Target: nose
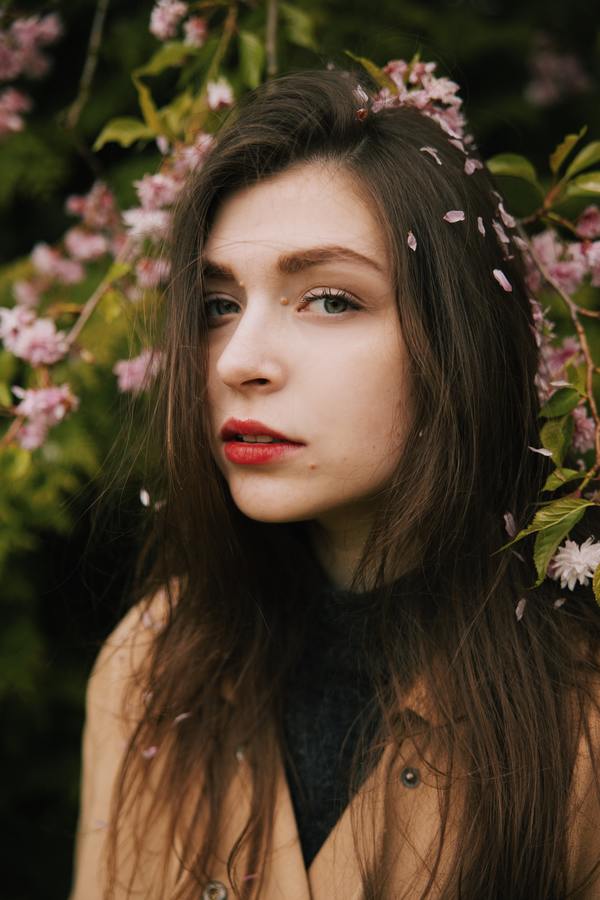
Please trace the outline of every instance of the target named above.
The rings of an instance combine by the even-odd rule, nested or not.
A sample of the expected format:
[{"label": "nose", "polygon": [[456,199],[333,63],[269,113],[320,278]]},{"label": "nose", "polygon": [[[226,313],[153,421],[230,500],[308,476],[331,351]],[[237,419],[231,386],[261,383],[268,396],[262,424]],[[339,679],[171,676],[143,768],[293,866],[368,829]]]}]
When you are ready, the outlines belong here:
[{"label": "nose", "polygon": [[239,319],[231,327],[226,345],[221,350],[215,366],[217,376],[226,385],[237,390],[250,386],[262,385],[274,388],[279,387],[284,376],[284,367],[285,342],[281,320],[272,298],[263,298],[262,302],[248,302],[245,309],[238,314]]}]

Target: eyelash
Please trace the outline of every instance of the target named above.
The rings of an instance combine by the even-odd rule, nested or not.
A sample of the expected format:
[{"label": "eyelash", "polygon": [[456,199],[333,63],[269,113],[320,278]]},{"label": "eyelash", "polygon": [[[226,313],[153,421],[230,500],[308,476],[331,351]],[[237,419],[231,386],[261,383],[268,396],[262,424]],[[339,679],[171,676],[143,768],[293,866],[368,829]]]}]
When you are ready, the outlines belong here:
[{"label": "eyelash", "polygon": [[[343,301],[353,310],[360,310],[362,307],[349,294],[342,290],[335,290],[328,288],[319,288],[317,293],[306,295],[299,303],[298,309],[301,310],[317,300],[323,299],[328,300],[330,299]],[[205,307],[208,307],[210,303],[216,302],[235,303],[233,301],[223,297],[213,297],[205,301]],[[333,318],[337,314],[332,314],[327,317]],[[223,318],[223,316],[217,316],[216,319]]]}]

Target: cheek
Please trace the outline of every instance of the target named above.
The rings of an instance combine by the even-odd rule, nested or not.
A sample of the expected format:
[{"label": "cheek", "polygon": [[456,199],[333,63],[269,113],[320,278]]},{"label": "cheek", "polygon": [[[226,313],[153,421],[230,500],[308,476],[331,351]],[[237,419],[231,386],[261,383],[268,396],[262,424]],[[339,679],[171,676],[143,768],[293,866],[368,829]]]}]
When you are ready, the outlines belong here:
[{"label": "cheek", "polygon": [[354,447],[369,451],[379,457],[400,446],[409,419],[409,379],[404,350],[397,339],[362,347],[346,348],[344,353],[330,356],[321,377],[313,383],[311,393],[315,400],[320,420],[328,423],[327,432],[333,440],[343,440],[345,452]]}]

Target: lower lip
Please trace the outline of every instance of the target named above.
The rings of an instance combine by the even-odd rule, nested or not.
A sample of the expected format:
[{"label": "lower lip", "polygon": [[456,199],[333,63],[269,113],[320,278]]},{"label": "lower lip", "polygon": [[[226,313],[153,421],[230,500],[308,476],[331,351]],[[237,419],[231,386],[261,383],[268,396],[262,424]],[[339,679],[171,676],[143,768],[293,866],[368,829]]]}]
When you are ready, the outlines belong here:
[{"label": "lower lip", "polygon": [[224,453],[227,459],[234,463],[246,465],[260,465],[270,463],[299,450],[305,445],[296,443],[251,443],[231,440],[224,443]]}]

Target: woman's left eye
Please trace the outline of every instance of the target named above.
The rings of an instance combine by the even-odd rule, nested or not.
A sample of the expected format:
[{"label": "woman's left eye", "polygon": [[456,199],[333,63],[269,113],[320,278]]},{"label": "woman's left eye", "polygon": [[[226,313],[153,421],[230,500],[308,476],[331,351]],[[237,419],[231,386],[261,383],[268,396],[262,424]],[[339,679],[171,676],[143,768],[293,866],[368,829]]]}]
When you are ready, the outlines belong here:
[{"label": "woman's left eye", "polygon": [[357,310],[362,307],[345,292],[341,290],[334,290],[327,288],[320,288],[313,293],[306,295],[300,302],[299,309],[301,310],[319,300],[323,300],[325,312],[336,314],[342,313],[346,311],[345,307]]}]

